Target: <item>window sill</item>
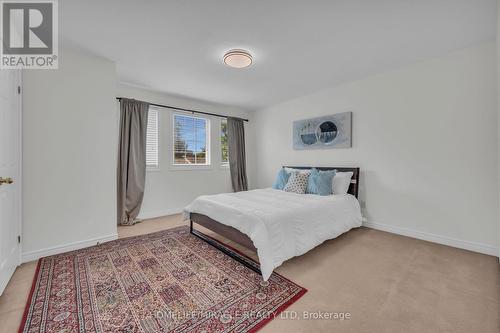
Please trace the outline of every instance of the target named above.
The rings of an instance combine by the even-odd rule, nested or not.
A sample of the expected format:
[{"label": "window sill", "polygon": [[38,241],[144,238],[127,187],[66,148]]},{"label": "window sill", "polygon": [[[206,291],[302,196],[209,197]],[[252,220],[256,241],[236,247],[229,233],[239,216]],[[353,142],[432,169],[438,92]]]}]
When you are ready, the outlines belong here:
[{"label": "window sill", "polygon": [[172,165],[170,168],[171,171],[198,171],[196,170],[203,171],[212,170],[214,166],[210,165]]}]

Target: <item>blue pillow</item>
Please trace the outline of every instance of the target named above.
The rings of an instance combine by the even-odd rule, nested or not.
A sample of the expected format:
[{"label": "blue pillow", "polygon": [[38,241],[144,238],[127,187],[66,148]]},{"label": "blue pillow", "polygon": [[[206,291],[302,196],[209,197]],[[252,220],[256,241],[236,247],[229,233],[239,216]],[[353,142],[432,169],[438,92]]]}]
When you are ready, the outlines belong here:
[{"label": "blue pillow", "polygon": [[275,183],[272,186],[273,189],[283,190],[289,179],[290,175],[283,167],[278,173]]},{"label": "blue pillow", "polygon": [[319,176],[319,172],[316,168],[312,168],[310,173],[306,190],[307,195],[308,194],[317,194],[317,179]]},{"label": "blue pillow", "polygon": [[335,175],[335,170],[323,171],[318,171],[317,169],[313,168],[309,177],[306,193],[312,194],[316,194],[324,196],[332,194],[332,182]]}]

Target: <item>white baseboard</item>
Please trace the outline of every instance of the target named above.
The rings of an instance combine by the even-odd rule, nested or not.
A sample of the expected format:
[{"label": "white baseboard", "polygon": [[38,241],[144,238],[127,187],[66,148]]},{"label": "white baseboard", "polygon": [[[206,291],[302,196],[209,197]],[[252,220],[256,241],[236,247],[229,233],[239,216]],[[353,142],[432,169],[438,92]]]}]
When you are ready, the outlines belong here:
[{"label": "white baseboard", "polygon": [[[119,235],[115,234],[104,236],[100,237],[76,242],[70,243],[33,251],[23,253],[21,261],[23,263],[35,260],[44,257],[57,254],[75,250],[95,245],[98,243],[101,243],[117,239]],[[140,213],[139,218],[143,219],[147,219],[182,213],[183,208],[176,208],[174,209],[166,209],[161,211],[149,212]]]},{"label": "white baseboard", "polygon": [[172,208],[170,209],[166,209],[158,211],[143,212],[139,213],[138,219],[150,219],[164,216],[178,214],[183,212],[183,208]]},{"label": "white baseboard", "polygon": [[369,222],[366,221],[362,223],[366,227],[401,235],[423,240],[440,244],[476,252],[499,257],[499,252],[497,248],[493,246],[485,244],[458,239],[415,230],[406,228],[377,223]]},{"label": "white baseboard", "polygon": [[47,248],[34,251],[26,252],[22,253],[22,263],[32,261],[44,257],[57,254],[80,249],[88,247],[109,241],[114,240],[118,238],[118,234],[109,235],[86,240],[65,244]]}]

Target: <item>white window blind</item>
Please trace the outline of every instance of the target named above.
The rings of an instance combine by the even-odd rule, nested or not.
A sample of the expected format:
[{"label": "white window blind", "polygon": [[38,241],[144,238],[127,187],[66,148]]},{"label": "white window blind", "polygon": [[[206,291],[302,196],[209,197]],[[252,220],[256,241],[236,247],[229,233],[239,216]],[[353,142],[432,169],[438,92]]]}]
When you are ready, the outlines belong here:
[{"label": "white window blind", "polygon": [[158,110],[150,107],[148,115],[147,135],[146,146],[146,164],[147,168],[159,168],[158,153]]},{"label": "white window blind", "polygon": [[209,150],[209,138],[207,134],[209,133],[209,120],[204,118],[175,114],[173,118],[173,129],[174,133],[173,148],[173,165],[210,165]]}]

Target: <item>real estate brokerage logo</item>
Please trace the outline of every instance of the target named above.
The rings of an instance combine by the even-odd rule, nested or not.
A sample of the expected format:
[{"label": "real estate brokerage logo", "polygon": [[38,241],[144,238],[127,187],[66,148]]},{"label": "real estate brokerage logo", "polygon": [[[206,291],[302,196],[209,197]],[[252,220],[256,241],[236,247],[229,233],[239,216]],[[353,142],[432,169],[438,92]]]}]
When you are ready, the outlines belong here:
[{"label": "real estate brokerage logo", "polygon": [[33,69],[58,69],[58,49],[57,0],[38,0],[24,1],[2,0],[0,15],[2,21],[1,26],[1,35],[2,39],[1,48],[1,63],[0,67],[4,69],[12,68]]}]

